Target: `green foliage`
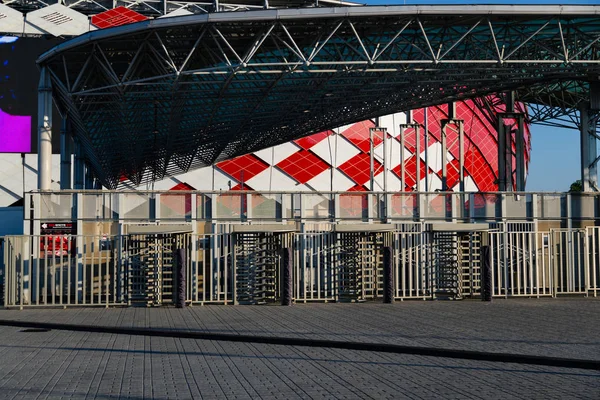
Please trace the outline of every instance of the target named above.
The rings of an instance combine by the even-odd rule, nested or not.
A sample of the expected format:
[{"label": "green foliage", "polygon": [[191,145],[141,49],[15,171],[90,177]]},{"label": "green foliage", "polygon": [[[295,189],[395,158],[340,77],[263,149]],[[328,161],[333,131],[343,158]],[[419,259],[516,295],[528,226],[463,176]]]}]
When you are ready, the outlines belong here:
[{"label": "green foliage", "polygon": [[581,180],[577,180],[571,184],[570,187],[569,192],[581,192],[583,191],[583,187],[582,182]]}]

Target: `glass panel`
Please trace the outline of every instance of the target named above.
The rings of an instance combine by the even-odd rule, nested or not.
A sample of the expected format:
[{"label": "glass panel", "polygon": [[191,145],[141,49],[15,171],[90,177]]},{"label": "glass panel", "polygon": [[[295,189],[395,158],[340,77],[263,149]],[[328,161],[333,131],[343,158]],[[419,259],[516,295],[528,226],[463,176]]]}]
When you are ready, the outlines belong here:
[{"label": "glass panel", "polygon": [[[344,219],[359,219],[368,218],[368,194],[363,193],[351,194],[339,194],[339,205],[340,215],[336,217]],[[374,204],[375,208],[378,205]]]},{"label": "glass panel", "polygon": [[414,194],[395,194],[391,196],[391,201],[390,212],[393,218],[412,218],[417,216],[418,207],[417,200],[417,196]]},{"label": "glass panel", "polygon": [[451,215],[452,209],[451,194],[447,195],[432,193],[421,194],[421,204],[423,205],[420,210],[422,218],[429,219],[446,219],[448,215]]},{"label": "glass panel", "polygon": [[123,203],[122,207],[124,219],[143,219],[141,220],[149,219],[150,215],[150,203],[148,194],[122,193],[120,195],[120,199]]},{"label": "glass panel", "polygon": [[191,194],[169,194],[160,194],[160,219],[187,219],[191,218]]},{"label": "glass panel", "polygon": [[331,208],[332,194],[301,194],[302,200],[302,205],[304,212],[304,218],[332,218]]},{"label": "glass panel", "polygon": [[[496,216],[500,216],[500,210],[499,210],[501,198],[501,194],[489,193],[474,193],[472,197],[474,203],[472,207],[473,209],[473,214],[475,219],[490,220],[495,220]],[[467,207],[471,207],[470,203]]]},{"label": "glass panel", "polygon": [[231,194],[218,194],[214,195],[216,207],[216,218],[233,219],[239,219],[246,215],[244,211],[246,204],[245,198],[246,194]]},{"label": "glass panel", "polygon": [[518,194],[512,195],[513,194],[508,194],[504,196],[505,202],[506,218],[511,219],[525,219],[527,216],[527,196],[522,194]]},{"label": "glass panel", "polygon": [[81,194],[82,202],[82,214],[84,219],[113,219],[112,199],[110,194],[103,193],[101,194]]},{"label": "glass panel", "polygon": [[211,197],[206,195],[198,194],[196,197],[196,219],[209,219],[211,214],[211,207],[212,201]]},{"label": "glass panel", "polygon": [[541,194],[538,198],[538,202],[539,208],[542,218],[559,219],[561,218],[563,206],[562,205],[562,199],[563,195],[559,194]]},{"label": "glass panel", "polygon": [[40,203],[41,219],[72,219],[73,195],[71,194],[46,194],[42,193],[40,196]]},{"label": "glass panel", "polygon": [[593,196],[581,193],[571,193],[571,214],[574,219],[595,219],[595,196]]},{"label": "glass panel", "polygon": [[281,205],[280,200],[281,196],[276,194],[267,194],[263,195],[259,194],[252,194],[252,199],[251,203],[252,207],[251,219],[275,219],[281,216]]}]

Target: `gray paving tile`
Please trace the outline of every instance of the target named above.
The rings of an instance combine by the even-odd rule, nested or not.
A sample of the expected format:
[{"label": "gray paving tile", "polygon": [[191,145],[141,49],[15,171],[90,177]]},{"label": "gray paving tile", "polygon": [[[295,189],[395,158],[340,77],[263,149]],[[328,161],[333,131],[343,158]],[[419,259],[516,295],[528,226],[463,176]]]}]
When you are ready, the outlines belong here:
[{"label": "gray paving tile", "polygon": [[[25,333],[14,327],[0,327],[0,399],[118,399],[223,399],[397,399],[507,399],[600,398],[600,372],[498,363],[332,349],[123,335],[55,330],[44,333]],[[593,299],[500,300],[489,304],[474,301],[452,302],[405,302],[392,305],[374,304],[309,304],[290,307],[256,306],[210,306],[181,309],[166,308],[90,309],[0,311],[0,318],[86,325],[122,326],[283,337],[296,337],[386,343],[591,359],[600,360],[600,301]]]}]

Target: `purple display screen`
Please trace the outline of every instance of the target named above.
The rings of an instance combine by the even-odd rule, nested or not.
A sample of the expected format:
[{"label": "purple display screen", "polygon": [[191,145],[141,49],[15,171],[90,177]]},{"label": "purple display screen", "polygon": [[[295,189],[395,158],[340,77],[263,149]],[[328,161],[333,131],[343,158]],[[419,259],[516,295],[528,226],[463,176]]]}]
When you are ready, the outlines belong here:
[{"label": "purple display screen", "polygon": [[31,153],[31,116],[15,116],[7,113],[0,109],[0,153]]},{"label": "purple display screen", "polygon": [[[39,55],[60,42],[59,40],[35,38],[19,38],[0,35],[0,153],[37,153],[37,106],[39,75],[39,71],[36,65],[36,60]],[[60,135],[60,116],[53,111],[53,116],[58,123],[53,124],[53,151],[58,152]]]}]

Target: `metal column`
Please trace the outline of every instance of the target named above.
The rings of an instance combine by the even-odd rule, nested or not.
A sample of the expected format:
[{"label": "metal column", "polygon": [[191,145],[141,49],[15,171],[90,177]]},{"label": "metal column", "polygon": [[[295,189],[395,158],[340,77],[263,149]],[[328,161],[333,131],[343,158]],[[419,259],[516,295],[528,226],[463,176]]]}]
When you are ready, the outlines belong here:
[{"label": "metal column", "polygon": [[441,179],[442,183],[442,191],[448,191],[447,178],[447,137],[446,130],[447,124],[442,123],[441,136],[441,156],[442,170],[441,168],[442,175]]},{"label": "metal column", "polygon": [[499,118],[497,133],[498,143],[498,177],[497,181],[498,185],[498,191],[502,192],[506,190],[506,146],[507,148],[505,130],[506,128],[501,118]]},{"label": "metal column", "polygon": [[455,103],[448,103],[448,118],[441,121],[442,154],[442,191],[449,191],[447,180],[447,125],[455,125],[458,131],[459,151],[459,188],[460,193],[465,191],[464,178],[464,121],[456,118],[456,107]]},{"label": "metal column", "polygon": [[525,175],[525,153],[524,130],[524,114],[516,114],[517,126],[517,131],[515,132],[516,166],[516,191],[525,191]]},{"label": "metal column", "polygon": [[406,186],[405,176],[405,162],[404,158],[405,140],[405,129],[410,128],[414,129],[415,133],[415,144],[416,152],[415,150],[416,164],[416,187],[412,190],[416,191],[420,191],[420,180],[421,176],[420,171],[420,139],[419,135],[420,133],[419,124],[415,123],[408,123],[406,124],[400,124],[399,128],[400,130],[400,143],[401,147],[400,154],[401,176],[403,188],[407,187]]},{"label": "metal column", "polygon": [[75,140],[75,145],[74,180],[74,189],[84,189],[84,167],[85,169],[83,158],[81,145],[78,140]]},{"label": "metal column", "polygon": [[581,180],[584,192],[594,191],[598,190],[597,151],[596,142],[596,128],[597,118],[593,118],[593,113],[590,109],[589,103],[585,102],[580,105],[580,119],[581,123],[580,130],[580,142],[581,164]]},{"label": "metal column", "polygon": [[374,151],[373,134],[374,128],[370,128],[369,131],[369,146],[370,168],[370,186],[369,188],[372,193],[375,190],[374,185]]},{"label": "metal column", "polygon": [[61,154],[60,181],[60,189],[71,189],[71,171],[72,141],[67,128],[67,121],[66,117],[63,117],[61,123],[61,150],[60,148]]},{"label": "metal column", "polygon": [[51,82],[49,73],[45,67],[41,68],[40,79],[38,87],[38,189],[43,190],[51,190],[52,170],[52,105]]},{"label": "metal column", "polygon": [[[516,100],[514,91],[505,93],[505,100],[506,112],[498,114],[498,191],[513,191],[513,157],[512,146],[513,140],[512,133],[515,132],[514,139],[515,146],[516,174],[514,188],[518,191],[525,191],[525,173],[526,169],[525,162],[525,149],[524,132],[525,126],[524,121],[525,115],[521,112],[517,112],[515,109]],[[510,124],[505,124],[505,119],[514,120]]]}]

